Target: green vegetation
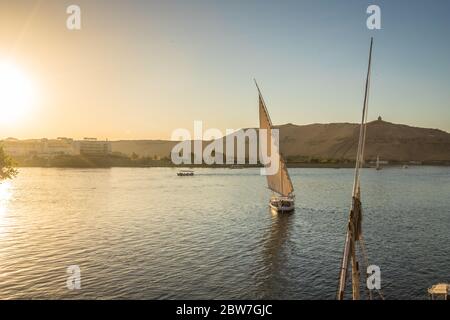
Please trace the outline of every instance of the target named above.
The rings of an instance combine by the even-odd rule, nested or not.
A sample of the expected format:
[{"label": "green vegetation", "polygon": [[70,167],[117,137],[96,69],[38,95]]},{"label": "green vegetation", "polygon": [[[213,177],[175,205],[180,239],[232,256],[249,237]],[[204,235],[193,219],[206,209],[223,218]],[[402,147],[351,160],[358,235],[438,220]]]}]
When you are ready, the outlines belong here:
[{"label": "green vegetation", "polygon": [[7,155],[5,153],[2,147],[0,145],[0,182],[3,180],[7,179],[11,179],[17,175],[18,171],[13,167],[14,163],[11,158]]},{"label": "green vegetation", "polygon": [[286,160],[289,167],[332,167],[330,168],[339,167],[350,167],[354,166],[355,160],[345,159],[323,158],[311,156],[288,156]]},{"label": "green vegetation", "polygon": [[[142,157],[133,152],[130,157],[117,151],[109,155],[99,156],[75,155],[57,155],[49,157],[42,157],[37,155],[20,157],[15,158],[18,166],[23,167],[45,167],[68,168],[99,168],[122,167],[177,167],[171,161],[169,157],[160,158],[157,156],[148,156]],[[325,159],[313,157],[298,156],[294,157],[286,157],[288,167],[349,167],[354,166],[354,161],[345,159],[338,160],[336,159]],[[227,164],[210,166],[205,164],[193,164],[188,167],[231,167]],[[249,165],[247,164],[242,167],[260,167],[260,165]],[[195,162],[193,154],[191,156],[191,163]],[[181,168],[187,165],[180,165]],[[248,163],[248,158],[245,162]]]},{"label": "green vegetation", "polygon": [[[206,164],[174,165],[168,156],[161,158],[155,155],[141,157],[137,153],[133,153],[129,156],[119,152],[115,152],[109,155],[99,156],[75,155],[56,155],[49,157],[34,155],[15,157],[14,161],[6,155],[0,147],[0,180],[14,177],[18,172],[13,168],[13,164],[20,167],[44,167],[67,168],[100,168],[123,167],[203,167],[222,168],[233,167],[237,166],[225,164],[221,165],[216,164],[211,166]],[[341,159],[325,158],[306,156],[288,156],[286,159],[288,167],[311,168],[351,168],[355,166],[355,161],[350,159]],[[422,164],[439,165],[450,165],[450,162],[431,162]],[[399,165],[408,164],[408,162],[402,162],[390,161],[389,165]],[[249,165],[246,158],[246,164],[238,166],[243,167],[260,167],[260,164],[254,165]],[[194,158],[192,153],[191,158],[193,164]],[[366,165],[371,166],[367,161]]]},{"label": "green vegetation", "polygon": [[130,157],[120,153],[114,153],[110,155],[98,156],[76,155],[57,155],[50,157],[41,157],[36,155],[23,157],[15,157],[19,167],[46,167],[69,168],[99,168],[122,167],[163,167],[172,166],[170,159],[166,158],[159,160],[154,159],[150,157],[140,157],[136,154],[134,154]]}]

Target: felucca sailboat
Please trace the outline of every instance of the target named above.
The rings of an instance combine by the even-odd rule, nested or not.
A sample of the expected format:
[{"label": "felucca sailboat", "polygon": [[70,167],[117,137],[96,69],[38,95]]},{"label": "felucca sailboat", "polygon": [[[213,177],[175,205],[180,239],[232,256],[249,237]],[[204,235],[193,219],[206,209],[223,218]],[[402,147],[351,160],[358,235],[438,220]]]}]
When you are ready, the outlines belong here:
[{"label": "felucca sailboat", "polygon": [[[360,272],[357,251],[358,244],[363,258],[363,263],[368,267],[368,260],[362,234],[362,211],[360,185],[360,170],[364,163],[364,152],[366,133],[368,103],[371,69],[372,57],[373,37],[370,44],[369,60],[365,88],[365,93],[361,123],[360,128],[354,179],[352,198],[352,203],[347,226],[347,231],[340,273],[337,297],[338,300],[343,300],[346,286],[348,270],[351,264],[352,294],[353,300],[360,300]],[[372,293],[369,289],[368,295],[370,300],[372,297]],[[381,291],[378,291],[382,299]]]},{"label": "felucca sailboat", "polygon": [[[295,209],[294,196],[294,189],[287,170],[286,164],[281,154],[279,154],[279,169],[275,174],[266,176],[267,178],[268,188],[274,192],[274,194],[271,198],[269,204],[270,208],[275,211],[280,213],[291,212]],[[272,143],[272,123],[265,103],[258,85],[255,81],[259,96],[259,111],[260,129],[264,129],[267,130],[267,151],[269,157],[272,151],[271,149]],[[278,152],[277,150],[273,150],[274,152]]]}]

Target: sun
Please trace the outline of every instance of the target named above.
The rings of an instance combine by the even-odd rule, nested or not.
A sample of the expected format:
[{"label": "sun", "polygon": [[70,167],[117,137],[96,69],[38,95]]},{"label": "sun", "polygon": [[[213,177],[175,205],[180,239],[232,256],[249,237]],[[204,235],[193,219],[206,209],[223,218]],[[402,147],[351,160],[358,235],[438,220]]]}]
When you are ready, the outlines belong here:
[{"label": "sun", "polygon": [[0,61],[0,124],[7,125],[17,124],[25,116],[29,113],[34,101],[35,91],[31,80],[26,73],[13,63],[6,61]]}]

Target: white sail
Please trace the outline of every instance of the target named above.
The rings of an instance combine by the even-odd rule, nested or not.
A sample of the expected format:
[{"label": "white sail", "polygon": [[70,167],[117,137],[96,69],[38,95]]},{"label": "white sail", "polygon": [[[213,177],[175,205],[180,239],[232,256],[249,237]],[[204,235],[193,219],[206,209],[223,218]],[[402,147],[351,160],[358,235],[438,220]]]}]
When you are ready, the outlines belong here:
[{"label": "white sail", "polygon": [[[291,180],[289,176],[285,162],[281,155],[279,156],[280,161],[279,170],[273,175],[266,175],[269,189],[283,196],[288,196],[292,194],[294,190]],[[259,98],[259,111],[260,129],[264,129],[267,130],[267,155],[270,157],[272,150],[271,131],[272,127],[272,123],[269,115],[263,98],[259,89],[258,85],[256,84],[258,88]]]}]

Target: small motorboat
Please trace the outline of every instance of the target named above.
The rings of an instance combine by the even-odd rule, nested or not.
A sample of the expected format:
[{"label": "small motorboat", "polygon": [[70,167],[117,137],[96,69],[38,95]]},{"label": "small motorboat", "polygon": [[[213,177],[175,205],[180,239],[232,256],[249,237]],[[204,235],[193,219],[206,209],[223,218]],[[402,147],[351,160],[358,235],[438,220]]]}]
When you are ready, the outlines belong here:
[{"label": "small motorboat", "polygon": [[180,170],[177,174],[177,176],[192,176],[194,175],[194,171],[190,170]]}]

